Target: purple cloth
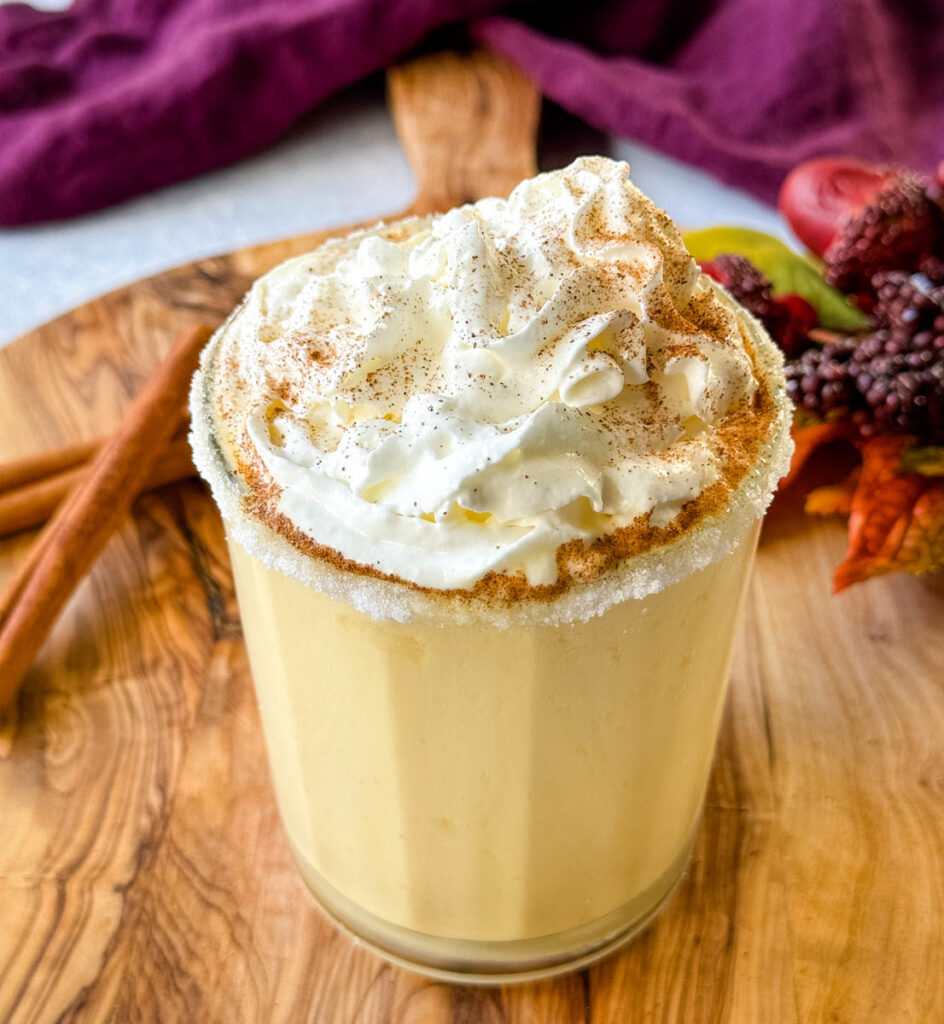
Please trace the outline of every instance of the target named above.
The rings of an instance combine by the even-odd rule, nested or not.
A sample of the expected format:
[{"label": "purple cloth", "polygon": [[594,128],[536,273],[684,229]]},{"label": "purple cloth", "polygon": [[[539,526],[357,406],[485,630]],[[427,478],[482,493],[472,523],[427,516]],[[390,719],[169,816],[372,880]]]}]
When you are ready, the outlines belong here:
[{"label": "purple cloth", "polygon": [[78,0],[64,13],[37,12],[22,4],[0,6],[0,224],[22,224],[82,213],[232,162],[270,144],[299,116],[333,92],[392,62],[440,25],[469,21],[471,37],[514,61],[536,80],[546,95],[601,130],[644,141],[770,200],[784,174],[801,159],[824,153],[845,153],[929,170],[944,153],[944,3],[862,0],[587,0],[578,17],[557,15],[558,4],[516,5],[519,21],[498,12],[502,0]]},{"label": "purple cloth", "polygon": [[[712,3],[669,0],[609,4],[590,25],[595,51],[503,17],[486,18],[472,28],[481,43],[516,62],[536,81],[545,95],[602,131],[637,138],[772,202],[785,173],[802,160],[825,154],[849,155],[931,171],[944,156],[944,0],[902,2],[874,0],[716,0]],[[676,42],[663,39],[673,26],[681,30]]]}]

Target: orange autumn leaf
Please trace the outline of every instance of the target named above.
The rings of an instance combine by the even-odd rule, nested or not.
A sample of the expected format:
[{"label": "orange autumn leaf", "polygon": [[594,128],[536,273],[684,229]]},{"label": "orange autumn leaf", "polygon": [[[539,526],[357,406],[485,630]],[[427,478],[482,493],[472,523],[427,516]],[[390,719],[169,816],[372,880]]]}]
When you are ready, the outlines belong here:
[{"label": "orange autumn leaf", "polygon": [[907,515],[924,489],[927,480],[919,475],[903,471],[901,467],[901,457],[907,440],[899,436],[887,435],[870,439],[859,446],[862,458],[860,477],[853,500],[849,524],[849,548],[846,558],[876,555],[886,545],[889,534],[902,516]]},{"label": "orange autumn leaf", "polygon": [[858,481],[851,499],[849,525],[849,547],[845,559],[834,574],[834,590],[838,593],[852,584],[876,576],[897,571],[920,573],[944,566],[944,481],[902,469],[901,458],[907,439],[886,435],[861,443],[862,465]]},{"label": "orange autumn leaf", "polygon": [[839,484],[821,486],[813,490],[806,496],[804,509],[807,514],[822,516],[831,516],[836,515],[849,516],[852,509],[852,503],[860,475],[860,471],[858,467]]},{"label": "orange autumn leaf", "polygon": [[912,567],[911,571],[921,572],[938,570],[944,567],[944,481],[939,480],[929,485],[914,506],[911,519],[899,550],[896,567],[905,564]]},{"label": "orange autumn leaf", "polygon": [[781,489],[786,488],[796,480],[805,464],[816,450],[823,445],[848,435],[848,427],[843,422],[814,423],[802,426],[794,425],[792,432],[795,447],[789,471],[780,484]]}]

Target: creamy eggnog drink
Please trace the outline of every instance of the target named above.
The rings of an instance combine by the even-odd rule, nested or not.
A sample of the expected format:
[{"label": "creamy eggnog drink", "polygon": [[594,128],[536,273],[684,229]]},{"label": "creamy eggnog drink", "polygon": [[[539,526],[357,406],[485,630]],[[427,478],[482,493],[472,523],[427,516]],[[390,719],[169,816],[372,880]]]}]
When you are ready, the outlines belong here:
[{"label": "creamy eggnog drink", "polygon": [[378,226],[282,264],[258,282],[206,349],[192,392],[193,448],[226,522],[242,617],[282,820],[301,873],[326,912],[389,959],[437,976],[478,982],[531,978],[586,964],[627,939],[655,913],[684,871],[708,779],[738,616],[761,516],[788,461],[790,412],[777,350],[760,326],[697,269],[672,222],[630,183],[626,164],[589,157],[521,184],[507,200],[489,199],[437,216]]}]

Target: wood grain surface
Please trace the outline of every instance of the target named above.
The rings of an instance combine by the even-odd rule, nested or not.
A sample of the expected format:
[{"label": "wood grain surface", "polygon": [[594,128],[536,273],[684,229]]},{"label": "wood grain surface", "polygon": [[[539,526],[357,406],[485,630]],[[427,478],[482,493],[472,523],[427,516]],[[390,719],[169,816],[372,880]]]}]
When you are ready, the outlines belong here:
[{"label": "wood grain surface", "polygon": [[[294,869],[277,819],[219,518],[203,487],[192,481],[143,496],[57,624],[13,712],[0,725],[0,1021],[18,1024],[58,1021],[319,1022],[326,1024],[545,1024],[698,1022],[936,1024],[944,1013],[944,595],[911,578],[882,578],[832,599],[828,581],[845,543],[841,524],[803,519],[795,496],[779,502],[765,527],[705,811],[691,869],[669,909],[637,943],[591,970],[553,982],[491,990],[465,989],[428,981],[383,963],[342,937],[319,915]],[[0,459],[99,435],[112,424],[177,330],[196,320],[221,320],[257,273],[318,241],[315,235],[185,266],[105,296],[39,329],[0,353]],[[395,118],[422,184],[417,210],[502,190],[532,168],[537,97],[516,74],[486,58],[444,58],[394,74]],[[32,538],[26,535],[0,543],[0,575],[9,576]],[[494,128],[503,111],[510,140]]]}]

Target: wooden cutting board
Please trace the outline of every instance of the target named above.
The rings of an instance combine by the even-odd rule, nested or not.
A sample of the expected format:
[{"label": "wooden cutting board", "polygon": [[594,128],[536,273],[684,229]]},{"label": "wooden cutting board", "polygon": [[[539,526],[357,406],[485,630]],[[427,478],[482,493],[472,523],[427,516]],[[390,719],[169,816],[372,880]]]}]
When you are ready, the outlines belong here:
[{"label": "wooden cutting board", "polygon": [[[0,1021],[316,1022],[355,1024],[697,1022],[937,1022],[944,1017],[944,598],[913,578],[886,578],[830,598],[829,577],[845,546],[842,525],[803,519],[796,501],[784,501],[768,520],[755,572],[705,813],[691,869],[669,909],[640,941],[595,968],[557,981],[490,991],[449,987],[388,966],[343,938],[319,915],[291,864],[274,805],[219,518],[203,487],[194,481],[145,496],[56,625],[15,711],[0,728]],[[256,274],[324,237],[313,235],[190,264],[110,293],[42,327],[0,352],[0,460],[101,433],[111,425],[180,326],[223,318]],[[490,58],[439,57],[392,73],[391,97],[396,125],[421,184],[416,209],[434,209],[508,188],[533,170],[537,97],[520,76]],[[7,577],[32,538],[0,542],[0,574]]]}]

